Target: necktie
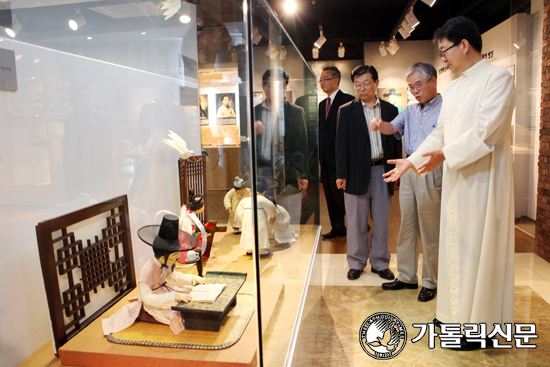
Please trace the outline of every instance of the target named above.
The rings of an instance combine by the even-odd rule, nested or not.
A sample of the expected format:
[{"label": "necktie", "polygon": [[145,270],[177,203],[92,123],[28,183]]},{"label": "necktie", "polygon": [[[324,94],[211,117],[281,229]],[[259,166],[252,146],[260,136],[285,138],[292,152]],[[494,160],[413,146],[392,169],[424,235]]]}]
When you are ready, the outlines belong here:
[{"label": "necktie", "polygon": [[327,99],[325,115],[325,119],[329,117],[328,116],[330,109],[331,105],[331,101],[330,97],[328,98]]}]

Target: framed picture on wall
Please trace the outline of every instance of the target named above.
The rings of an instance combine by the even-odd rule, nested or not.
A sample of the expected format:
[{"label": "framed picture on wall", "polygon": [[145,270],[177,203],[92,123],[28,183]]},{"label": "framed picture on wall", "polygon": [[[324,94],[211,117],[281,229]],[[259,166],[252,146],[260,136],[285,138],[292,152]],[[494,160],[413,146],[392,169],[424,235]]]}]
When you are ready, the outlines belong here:
[{"label": "framed picture on wall", "polygon": [[236,114],[235,103],[235,93],[217,93],[216,96],[216,111],[217,125],[236,125],[237,118]]},{"label": "framed picture on wall", "polygon": [[378,96],[379,98],[388,102],[392,104],[398,108],[399,113],[403,112],[408,104],[407,92],[407,88],[378,88]]},{"label": "framed picture on wall", "polygon": [[209,114],[208,107],[208,95],[206,94],[199,94],[199,101],[200,117],[201,125],[208,125],[208,118]]}]

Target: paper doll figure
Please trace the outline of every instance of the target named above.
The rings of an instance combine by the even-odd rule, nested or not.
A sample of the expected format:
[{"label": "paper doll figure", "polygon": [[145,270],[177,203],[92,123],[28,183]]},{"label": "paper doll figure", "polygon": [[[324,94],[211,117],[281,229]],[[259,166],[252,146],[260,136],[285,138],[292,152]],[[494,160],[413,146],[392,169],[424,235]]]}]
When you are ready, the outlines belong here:
[{"label": "paper doll figure", "polygon": [[290,221],[290,216],[286,209],[279,205],[274,202],[274,205],[276,205],[277,213],[275,218],[270,222],[273,235],[275,239],[279,244],[286,243],[290,243],[295,241],[297,236],[294,230],[291,226]]},{"label": "paper doll figure", "polygon": [[[196,249],[200,257],[202,250],[206,248],[207,244],[207,234],[204,226],[197,216],[204,211],[204,197],[199,194],[195,195],[193,190],[190,190],[188,196],[188,203],[181,208],[179,220],[179,227],[183,232],[188,233],[194,236],[198,239],[200,247]],[[186,258],[181,257],[178,262],[182,264],[195,262],[192,258],[196,257],[191,253],[194,251],[189,251]],[[182,248],[181,250],[186,250]]]},{"label": "paper doll figure", "polygon": [[[276,216],[277,212],[275,205],[269,199],[264,196],[266,190],[278,187],[278,182],[274,180],[268,180],[264,178],[259,178],[257,188],[258,192],[257,196],[258,236],[259,251],[260,256],[270,256],[270,251],[266,249],[270,247],[269,236],[269,226],[268,221]],[[252,208],[252,197],[247,195],[239,204],[236,211],[237,216],[241,219],[242,231],[240,242],[240,247],[245,249],[247,255],[251,255],[254,248],[254,228]],[[248,180],[243,183],[245,187],[249,187],[249,182]]]},{"label": "paper doll figure", "polygon": [[121,331],[132,325],[137,319],[169,325],[172,332],[178,334],[185,329],[184,320],[180,312],[170,309],[181,301],[188,302],[192,300],[188,293],[192,290],[194,285],[206,283],[204,278],[188,274],[184,274],[174,271],[175,264],[180,255],[180,248],[184,243],[187,249],[191,248],[197,244],[195,239],[190,235],[178,230],[178,216],[168,214],[164,216],[161,224],[145,226],[138,230],[138,235],[142,240],[153,248],[154,257],[146,263],[141,272],[138,283],[139,291],[137,301],[124,306],[114,315],[102,320],[103,334],[107,335]]},{"label": "paper doll figure", "polygon": [[241,222],[240,218],[236,214],[236,210],[238,206],[242,199],[250,195],[250,189],[246,188],[243,184],[243,180],[239,177],[235,177],[234,184],[233,182],[234,188],[227,192],[224,198],[224,204],[225,208],[229,215],[228,226],[233,227],[234,231],[233,233],[237,235],[241,233]]}]

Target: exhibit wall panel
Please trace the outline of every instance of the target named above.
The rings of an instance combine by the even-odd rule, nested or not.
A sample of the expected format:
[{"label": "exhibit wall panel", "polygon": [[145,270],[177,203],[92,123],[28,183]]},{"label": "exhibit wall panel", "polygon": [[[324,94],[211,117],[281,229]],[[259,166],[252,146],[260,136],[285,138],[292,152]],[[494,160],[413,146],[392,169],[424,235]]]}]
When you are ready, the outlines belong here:
[{"label": "exhibit wall panel", "polygon": [[[179,212],[178,153],[163,143],[170,129],[180,135],[196,153],[200,153],[200,128],[196,95],[197,77],[196,27],[167,28],[160,17],[156,17],[158,38],[152,36],[154,25],[148,24],[151,20],[145,16],[133,19],[133,26],[126,21],[124,29],[110,27],[111,35],[94,35],[90,41],[81,33],[78,37],[65,33],[48,32],[48,40],[29,24],[13,39],[0,35],[0,49],[13,51],[17,70],[17,91],[0,90],[0,246],[3,255],[0,261],[0,275],[4,280],[0,292],[4,295],[0,304],[0,366],[15,366],[51,339],[50,322],[36,241],[35,226],[38,222],[62,215],[120,195],[128,194],[135,264],[139,270],[151,256],[151,249],[134,234],[139,227],[152,223],[156,212],[162,209]],[[29,9],[17,17],[20,21],[33,19]],[[140,39],[142,27],[149,28],[149,38]]]}]

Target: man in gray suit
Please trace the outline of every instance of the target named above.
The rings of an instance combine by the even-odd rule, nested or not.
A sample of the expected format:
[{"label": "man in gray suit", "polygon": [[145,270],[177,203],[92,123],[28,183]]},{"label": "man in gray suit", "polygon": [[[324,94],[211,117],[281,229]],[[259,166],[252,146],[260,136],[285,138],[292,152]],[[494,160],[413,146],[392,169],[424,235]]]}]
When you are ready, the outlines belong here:
[{"label": "man in gray suit", "polygon": [[[373,66],[361,65],[353,70],[351,76],[358,98],[339,108],[336,144],[336,159],[337,187],[344,190],[345,207],[348,225],[347,236],[348,249],[347,258],[350,270],[347,275],[348,279],[353,280],[359,278],[370,256],[371,271],[384,279],[393,280],[395,276],[389,268],[390,254],[387,247],[389,214],[395,185],[385,183],[382,175],[394,168],[386,160],[401,156],[401,143],[393,137],[381,134],[377,131],[370,130],[370,123],[373,118],[380,118],[385,121],[390,121],[397,116],[398,112],[396,107],[378,98],[376,94],[379,83],[377,71]],[[370,211],[373,222],[373,228],[370,241],[368,235],[368,216]]]}]

